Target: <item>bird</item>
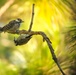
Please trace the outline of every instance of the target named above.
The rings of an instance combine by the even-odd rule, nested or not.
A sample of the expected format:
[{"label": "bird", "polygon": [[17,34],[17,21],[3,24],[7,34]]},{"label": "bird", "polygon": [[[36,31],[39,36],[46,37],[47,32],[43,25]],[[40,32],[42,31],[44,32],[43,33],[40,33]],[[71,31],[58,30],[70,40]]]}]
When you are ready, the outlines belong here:
[{"label": "bird", "polygon": [[11,33],[12,32],[17,32],[19,29],[22,22],[24,22],[22,19],[18,18],[15,20],[13,20],[11,21],[0,29],[0,31],[5,32]]},{"label": "bird", "polygon": [[21,34],[16,40],[14,36],[14,42],[16,46],[19,45],[23,45],[27,43],[32,37],[32,35],[28,34]]}]

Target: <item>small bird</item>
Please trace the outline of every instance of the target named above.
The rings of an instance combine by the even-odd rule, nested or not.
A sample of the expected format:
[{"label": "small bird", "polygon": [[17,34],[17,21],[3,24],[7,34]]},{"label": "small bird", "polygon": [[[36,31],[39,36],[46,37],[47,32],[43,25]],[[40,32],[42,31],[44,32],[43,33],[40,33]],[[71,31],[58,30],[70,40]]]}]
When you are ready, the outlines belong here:
[{"label": "small bird", "polygon": [[11,33],[11,32],[15,32],[19,30],[21,22],[22,23],[23,22],[25,21],[23,21],[19,18],[15,19],[17,20],[13,20],[11,21],[3,27],[2,27],[0,31]]},{"label": "small bird", "polygon": [[16,46],[18,45],[22,45],[27,43],[32,37],[32,35],[26,34],[21,34],[16,40],[14,37],[14,42]]}]

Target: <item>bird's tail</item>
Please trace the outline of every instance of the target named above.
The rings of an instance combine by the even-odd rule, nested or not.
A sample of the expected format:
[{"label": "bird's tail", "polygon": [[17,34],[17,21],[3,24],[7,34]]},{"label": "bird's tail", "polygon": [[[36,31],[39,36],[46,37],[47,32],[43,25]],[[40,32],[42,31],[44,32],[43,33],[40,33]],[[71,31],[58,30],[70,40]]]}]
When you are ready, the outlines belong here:
[{"label": "bird's tail", "polygon": [[0,33],[3,32],[3,27],[0,27]]}]

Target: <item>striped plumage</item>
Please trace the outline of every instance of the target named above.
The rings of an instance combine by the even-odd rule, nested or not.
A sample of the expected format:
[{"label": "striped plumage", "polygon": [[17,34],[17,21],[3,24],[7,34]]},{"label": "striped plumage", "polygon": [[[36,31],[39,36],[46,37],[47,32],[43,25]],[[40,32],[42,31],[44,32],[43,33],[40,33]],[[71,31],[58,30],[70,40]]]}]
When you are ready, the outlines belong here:
[{"label": "striped plumage", "polygon": [[2,31],[5,32],[10,32],[17,31],[19,29],[20,25],[23,21],[19,18],[18,19],[10,21],[8,24],[3,27],[2,26]]},{"label": "striped plumage", "polygon": [[14,42],[16,46],[19,45],[23,45],[27,43],[32,37],[32,35],[26,34],[21,34],[16,40],[14,37]]}]

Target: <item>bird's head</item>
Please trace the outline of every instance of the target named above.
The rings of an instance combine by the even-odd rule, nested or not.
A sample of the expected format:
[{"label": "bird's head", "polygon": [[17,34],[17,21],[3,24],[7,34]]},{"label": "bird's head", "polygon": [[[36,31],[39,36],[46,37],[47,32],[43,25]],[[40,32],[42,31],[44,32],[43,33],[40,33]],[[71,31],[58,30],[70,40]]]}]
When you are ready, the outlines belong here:
[{"label": "bird's head", "polygon": [[15,21],[19,23],[25,22],[21,19],[19,18],[18,17]]}]

